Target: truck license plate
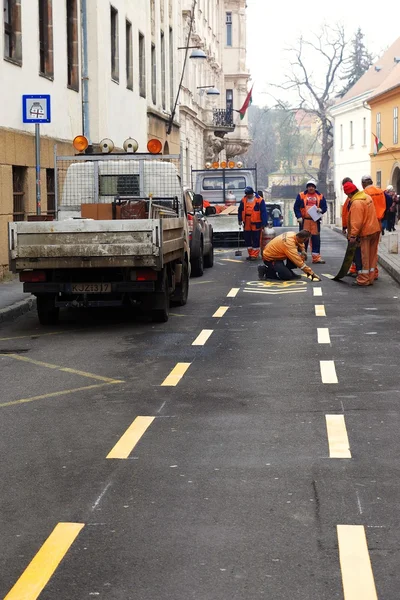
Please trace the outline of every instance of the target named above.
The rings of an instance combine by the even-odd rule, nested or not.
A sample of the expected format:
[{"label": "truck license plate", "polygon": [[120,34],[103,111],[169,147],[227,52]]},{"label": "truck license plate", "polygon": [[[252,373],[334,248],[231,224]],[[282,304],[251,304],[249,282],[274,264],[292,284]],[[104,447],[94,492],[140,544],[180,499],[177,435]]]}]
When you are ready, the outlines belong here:
[{"label": "truck license plate", "polygon": [[111,293],[111,283],[72,283],[72,293]]}]

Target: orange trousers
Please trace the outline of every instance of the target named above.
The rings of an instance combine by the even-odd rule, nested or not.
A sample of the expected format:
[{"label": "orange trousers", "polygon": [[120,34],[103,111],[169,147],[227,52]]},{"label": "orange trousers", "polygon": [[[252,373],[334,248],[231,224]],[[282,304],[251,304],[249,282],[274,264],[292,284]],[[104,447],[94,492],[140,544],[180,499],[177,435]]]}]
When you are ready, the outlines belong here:
[{"label": "orange trousers", "polygon": [[374,282],[378,259],[378,247],[380,236],[380,231],[371,235],[365,236],[360,238],[361,257],[362,269],[358,272],[357,283],[364,286],[372,285]]}]

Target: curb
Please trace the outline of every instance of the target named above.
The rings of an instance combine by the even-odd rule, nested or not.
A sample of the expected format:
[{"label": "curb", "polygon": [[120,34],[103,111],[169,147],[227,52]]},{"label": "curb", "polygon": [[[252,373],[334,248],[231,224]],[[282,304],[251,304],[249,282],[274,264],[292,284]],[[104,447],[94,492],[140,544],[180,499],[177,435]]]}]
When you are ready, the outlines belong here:
[{"label": "curb", "polygon": [[31,297],[13,304],[7,307],[0,309],[0,323],[11,321],[19,317],[36,308],[36,297]]},{"label": "curb", "polygon": [[[378,262],[385,270],[396,282],[400,284],[400,272],[395,265],[391,263],[390,259],[385,256],[381,255],[378,250]],[[340,234],[341,234],[341,228],[334,226],[332,230]]]}]

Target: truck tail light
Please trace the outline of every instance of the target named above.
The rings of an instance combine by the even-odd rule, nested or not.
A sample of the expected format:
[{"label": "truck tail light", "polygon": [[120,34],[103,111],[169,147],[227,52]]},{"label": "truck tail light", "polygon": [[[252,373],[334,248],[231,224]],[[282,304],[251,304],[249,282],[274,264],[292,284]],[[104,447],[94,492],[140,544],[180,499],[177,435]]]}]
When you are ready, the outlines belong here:
[{"label": "truck tail light", "polygon": [[149,281],[156,281],[157,279],[157,272],[151,269],[142,269],[136,271],[136,281],[140,282]]},{"label": "truck tail light", "polygon": [[188,225],[189,237],[191,240],[192,236],[194,227],[194,219],[193,215],[189,214],[187,218],[188,220]]},{"label": "truck tail light", "polygon": [[46,280],[46,275],[45,271],[25,271],[20,273],[20,281],[23,282],[29,282],[33,283],[40,282],[45,282]]}]

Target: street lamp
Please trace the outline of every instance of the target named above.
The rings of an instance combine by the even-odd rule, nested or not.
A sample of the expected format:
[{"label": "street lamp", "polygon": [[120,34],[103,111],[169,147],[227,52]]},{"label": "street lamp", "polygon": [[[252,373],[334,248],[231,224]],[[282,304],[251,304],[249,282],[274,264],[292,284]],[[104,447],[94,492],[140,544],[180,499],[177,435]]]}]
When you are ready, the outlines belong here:
[{"label": "street lamp", "polygon": [[[220,91],[214,86],[198,86],[197,89],[203,90],[207,89],[207,90],[206,94],[209,96],[216,96],[220,95]],[[205,92],[200,92],[200,94],[204,93]]]}]

